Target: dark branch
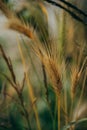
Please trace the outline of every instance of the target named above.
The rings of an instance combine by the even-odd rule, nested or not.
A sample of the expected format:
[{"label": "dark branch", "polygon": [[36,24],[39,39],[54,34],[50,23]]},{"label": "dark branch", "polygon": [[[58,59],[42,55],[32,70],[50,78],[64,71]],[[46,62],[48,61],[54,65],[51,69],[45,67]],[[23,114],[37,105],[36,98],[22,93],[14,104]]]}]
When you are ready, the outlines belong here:
[{"label": "dark branch", "polygon": [[59,2],[63,3],[68,7],[74,9],[76,11],[77,11],[78,14],[82,14],[82,15],[87,17],[87,14],[80,9],[74,5],[72,4],[67,1],[61,0],[63,1],[59,0],[57,1],[61,1]]},{"label": "dark branch", "polygon": [[[51,0],[43,0],[53,5],[61,8],[61,9],[65,10],[68,13],[75,19],[78,21],[86,25],[87,25],[87,22],[84,19],[77,15],[77,12],[76,13],[74,13],[75,10],[74,11],[72,11],[59,3],[57,3]],[[82,14],[83,13],[85,17],[87,17],[87,14],[83,13],[83,11],[80,10],[79,8],[78,10],[80,10],[80,12],[78,11],[79,12],[79,14]],[[61,2],[64,2],[64,1],[61,1]],[[71,6],[72,4],[70,4]],[[69,5],[68,5],[69,8]],[[77,7],[74,7],[77,8]],[[60,1],[60,0],[59,0]],[[69,4],[69,3],[68,4]],[[73,9],[73,8],[72,9]]]}]

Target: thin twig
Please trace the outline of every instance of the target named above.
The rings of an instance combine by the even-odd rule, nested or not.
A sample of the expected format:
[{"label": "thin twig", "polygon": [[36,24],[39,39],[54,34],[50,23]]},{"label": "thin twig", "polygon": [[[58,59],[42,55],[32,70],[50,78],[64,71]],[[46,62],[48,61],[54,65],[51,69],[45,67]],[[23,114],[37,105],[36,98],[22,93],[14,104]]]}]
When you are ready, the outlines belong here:
[{"label": "thin twig", "polygon": [[26,79],[26,73],[24,73],[24,76],[21,87],[21,93],[23,91]]},{"label": "thin twig", "polygon": [[1,72],[0,73],[3,74],[1,75],[5,77],[6,80],[7,78],[7,80],[15,90],[16,89],[18,88],[16,86],[7,75]]},{"label": "thin twig", "polygon": [[4,50],[3,49],[2,45],[0,45],[0,49],[3,57],[8,67],[11,74],[12,78],[14,82],[15,83],[16,83],[16,79],[15,75],[12,64],[11,59],[7,57]]},{"label": "thin twig", "polygon": [[45,68],[45,67],[42,63],[42,68],[44,81],[44,85],[46,93],[46,97],[48,103],[49,101],[49,95],[47,82],[47,78]]},{"label": "thin twig", "polygon": [[9,97],[14,101],[19,104],[18,100],[16,99],[8,93],[4,92],[3,94]]}]

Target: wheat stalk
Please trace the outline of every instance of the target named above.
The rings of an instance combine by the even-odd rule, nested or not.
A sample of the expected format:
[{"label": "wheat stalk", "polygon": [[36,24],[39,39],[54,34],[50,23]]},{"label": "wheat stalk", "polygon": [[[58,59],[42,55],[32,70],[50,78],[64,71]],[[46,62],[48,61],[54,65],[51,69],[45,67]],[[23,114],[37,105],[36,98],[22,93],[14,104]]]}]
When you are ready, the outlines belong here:
[{"label": "wheat stalk", "polygon": [[[58,129],[60,130],[60,98],[61,92],[63,87],[61,77],[62,74],[60,72],[61,66],[60,68],[57,59],[58,61],[58,57],[60,58],[58,51],[57,45],[56,42],[49,43],[49,44],[47,43],[41,44],[38,38],[37,39],[37,35],[35,41],[37,42],[33,44],[31,44],[31,46],[34,52],[39,58],[44,66],[47,73],[53,86],[53,88],[55,92],[58,97]],[[59,61],[60,63],[60,60]]]},{"label": "wheat stalk", "polygon": [[[8,27],[21,33],[27,36],[32,39],[33,43],[31,45],[32,49],[33,49],[35,54],[38,56],[45,68],[46,72],[47,72],[51,82],[53,86],[53,88],[56,93],[58,97],[58,127],[60,130],[60,97],[61,91],[63,87],[62,83],[61,76],[62,75],[60,71],[61,67],[58,62],[61,62],[60,61],[60,60],[58,61],[58,57],[60,57],[59,53],[58,52],[58,48],[56,43],[51,41],[52,42],[47,43],[46,41],[43,43],[40,42],[36,34],[32,33],[31,29],[26,26],[23,24],[21,22],[17,17],[16,19],[16,16],[12,14],[10,16],[10,12],[2,1],[0,0],[1,5],[2,3],[2,8],[0,5],[1,10],[3,11],[7,18],[9,18]],[[40,130],[40,127],[39,128]]]}]

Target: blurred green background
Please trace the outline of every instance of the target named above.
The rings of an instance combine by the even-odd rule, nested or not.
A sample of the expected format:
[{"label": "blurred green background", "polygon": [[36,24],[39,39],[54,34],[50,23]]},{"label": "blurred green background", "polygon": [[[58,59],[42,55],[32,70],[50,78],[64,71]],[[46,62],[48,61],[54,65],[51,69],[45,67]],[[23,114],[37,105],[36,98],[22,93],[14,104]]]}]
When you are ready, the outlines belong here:
[{"label": "blurred green background", "polygon": [[[66,77],[64,81],[64,86],[66,90],[67,94],[67,106],[68,114],[70,111],[71,100],[70,93],[70,87],[71,83],[70,74],[70,65],[72,66],[76,60],[78,56],[80,48],[85,45],[85,46],[82,58],[81,66],[85,57],[87,56],[87,26],[79,22],[74,19],[68,14],[62,10],[45,2],[36,0],[18,0],[20,1],[14,0],[4,0],[4,1],[10,9],[14,11],[18,18],[23,22],[28,25],[33,27],[33,31],[35,31],[39,37],[39,38],[43,45],[45,40],[49,45],[49,36],[53,40],[57,42],[59,48],[61,53],[64,57],[67,67],[66,69],[67,73]],[[44,78],[42,66],[41,62],[38,58],[33,52],[29,43],[31,40],[15,31],[11,30],[6,27],[7,19],[0,10],[0,44],[2,45],[5,52],[7,56],[11,58],[12,63],[16,77],[17,81],[21,84],[24,76],[24,68],[19,51],[17,38],[19,37],[24,56],[29,77],[36,99],[34,103],[36,106],[39,117],[40,124],[41,126],[41,130],[58,130],[58,125],[56,100],[56,95],[52,88],[47,75],[48,91],[48,95],[46,95],[46,89],[44,85]],[[28,130],[26,120],[23,111],[21,107],[18,103],[19,101],[18,96],[15,90],[11,86],[5,77],[1,74],[4,73],[11,78],[10,73],[6,64],[0,52],[0,130]],[[84,95],[82,104],[80,105],[79,109],[75,108],[75,104],[77,104],[79,98],[79,94],[81,90],[81,83],[79,83],[78,91],[76,96],[75,103],[73,109],[73,115],[71,121],[73,121],[78,110],[79,112],[79,116],[75,125],[69,124],[65,126],[65,115],[63,110],[61,107],[61,130],[68,130],[72,125],[72,129],[79,130],[87,130],[87,101],[86,99],[87,95],[86,90],[87,92],[87,79],[86,77]],[[25,108],[27,109],[32,130],[38,130],[37,123],[36,119],[31,100],[29,94],[29,90],[26,82],[23,91],[23,96]],[[81,9],[87,14],[87,0],[83,0],[79,2],[79,0],[69,1]],[[77,121],[83,118],[86,118],[80,122]],[[43,11],[43,6],[44,8],[46,12]],[[64,95],[64,88],[62,92]],[[63,99],[60,100],[64,103]]]}]

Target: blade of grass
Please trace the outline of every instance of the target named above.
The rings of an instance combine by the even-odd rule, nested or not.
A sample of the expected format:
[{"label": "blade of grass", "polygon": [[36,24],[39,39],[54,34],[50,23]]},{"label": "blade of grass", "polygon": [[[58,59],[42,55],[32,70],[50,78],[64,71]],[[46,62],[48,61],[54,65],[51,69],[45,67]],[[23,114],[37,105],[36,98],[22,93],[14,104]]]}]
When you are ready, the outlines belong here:
[{"label": "blade of grass", "polygon": [[[87,67],[86,70],[83,81],[81,93],[79,99],[79,100],[77,105],[78,109],[82,101],[84,91],[86,79],[87,77]],[[78,117],[78,113],[77,111],[76,118],[77,120]]]}]

